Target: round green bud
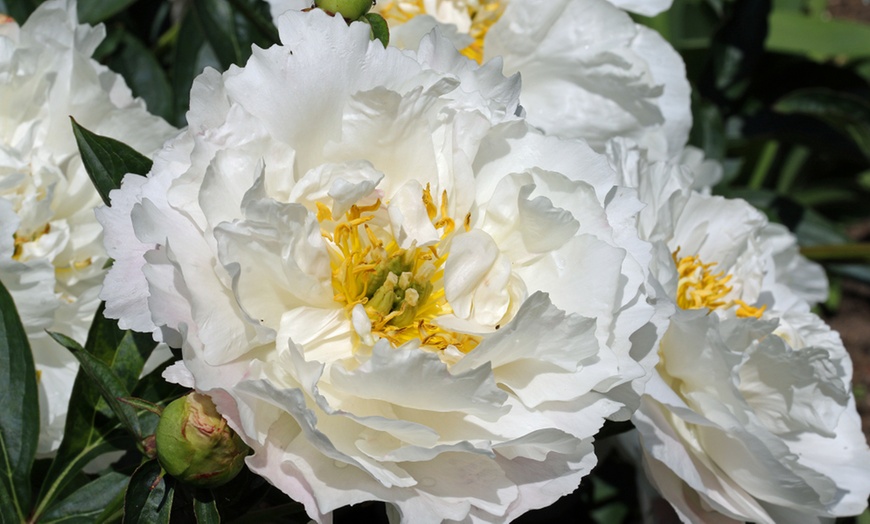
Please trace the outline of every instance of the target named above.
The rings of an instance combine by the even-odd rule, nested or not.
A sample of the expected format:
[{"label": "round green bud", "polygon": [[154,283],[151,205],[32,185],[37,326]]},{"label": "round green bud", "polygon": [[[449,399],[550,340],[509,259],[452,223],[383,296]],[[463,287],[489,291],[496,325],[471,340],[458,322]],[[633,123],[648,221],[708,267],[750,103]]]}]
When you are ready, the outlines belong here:
[{"label": "round green bud", "polygon": [[159,421],[155,434],[157,457],[162,467],[177,480],[195,487],[210,488],[222,485],[234,478],[241,470],[249,449],[221,416],[208,396],[193,392],[170,403],[164,410]]},{"label": "round green bud", "polygon": [[339,14],[347,20],[352,21],[359,19],[369,11],[373,4],[372,0],[315,0],[315,6],[323,10],[335,14]]}]

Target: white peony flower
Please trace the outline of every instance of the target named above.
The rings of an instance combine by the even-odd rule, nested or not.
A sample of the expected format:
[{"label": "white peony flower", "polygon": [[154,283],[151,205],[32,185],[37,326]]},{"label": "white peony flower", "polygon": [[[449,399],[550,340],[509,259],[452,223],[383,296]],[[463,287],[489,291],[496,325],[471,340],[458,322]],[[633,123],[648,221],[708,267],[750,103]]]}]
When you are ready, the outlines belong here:
[{"label": "white peony flower", "polygon": [[42,4],[21,28],[10,19],[0,23],[0,278],[12,294],[30,339],[39,380],[41,427],[38,451],[44,454],[56,449],[62,436],[69,397],[77,369],[76,359],[46,335],[45,329],[62,332],[82,342],[99,303],[98,293],[107,259],[93,208],[101,201],[83,167],[71,129],[70,115],[89,130],[117,138],[146,153],[156,150],[175,130],[162,120],[147,113],[141,100],[134,100],[121,77],[89,58],[106,33],[102,26],[95,28],[77,24],[74,2],[55,0]]},{"label": "white peony flower", "polygon": [[822,269],[799,256],[794,237],[781,226],[769,224],[764,216],[745,202],[706,195],[691,189],[698,179],[697,163],[682,165],[646,162],[643,153],[623,142],[610,143],[609,156],[626,183],[638,186],[641,198],[650,204],[639,216],[641,235],[655,243],[658,255],[652,265],[665,294],[679,306],[659,347],[660,362],[633,419],[644,448],[644,470],[684,522],[818,522],[824,517],[859,514],[865,507],[870,488],[870,456],[850,388],[852,365],[838,335],[808,310],[810,303],[824,298],[828,287]]},{"label": "white peony flower", "polygon": [[607,416],[625,415],[648,371],[635,360],[648,360],[656,339],[644,287],[650,247],[638,239],[633,224],[639,204],[632,191],[617,187],[607,162],[581,142],[544,136],[517,117],[519,80],[460,57],[449,42],[431,35],[415,54],[370,42],[368,26],[312,13],[287,12],[277,23],[283,45],[255,51],[247,65],[221,74],[208,70],[193,85],[188,130],[158,153],[148,178],[128,176],[108,207],[98,211],[113,264],[103,291],[108,315],[119,318],[122,326],[154,333],[159,339],[182,346],[184,363],[167,371],[167,378],[208,394],[254,452],[247,465],[304,505],[311,518],[326,522],[334,508],[367,500],[388,501],[393,519],[417,523],[455,521],[504,522],[573,491],[595,462],[591,441]]},{"label": "white peony flower", "polygon": [[[604,0],[385,0],[377,3],[373,10],[384,16],[390,25],[391,45],[414,50],[423,37],[438,26],[465,55],[480,62],[501,58],[506,75],[521,73],[523,82],[522,103],[530,123],[550,134],[586,140],[595,150],[602,151],[607,140],[618,136],[634,138],[662,159],[677,155],[686,143],[691,126],[690,89],[682,58],[657,32],[633,22],[629,16]],[[310,6],[306,0],[270,0],[273,15]],[[657,2],[639,1],[637,5],[652,5]]]}]

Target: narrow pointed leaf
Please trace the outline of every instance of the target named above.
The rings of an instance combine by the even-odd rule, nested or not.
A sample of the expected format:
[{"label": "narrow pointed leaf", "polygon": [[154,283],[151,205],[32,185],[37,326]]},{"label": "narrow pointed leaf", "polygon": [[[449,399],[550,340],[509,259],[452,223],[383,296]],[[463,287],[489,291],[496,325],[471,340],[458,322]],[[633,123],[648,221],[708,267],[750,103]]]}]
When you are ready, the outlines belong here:
[{"label": "narrow pointed leaf", "polygon": [[81,156],[83,164],[102,199],[105,204],[109,206],[109,192],[120,187],[121,181],[125,174],[130,173],[145,175],[150,169],[152,164],[151,160],[120,141],[93,133],[79,125],[71,117],[73,131]]},{"label": "narrow pointed leaf", "polygon": [[93,25],[104,21],[133,4],[137,0],[78,0],[77,12],[81,23],[87,23]]},{"label": "narrow pointed leaf", "polygon": [[134,96],[144,99],[149,112],[162,117],[168,121],[172,118],[174,110],[172,92],[167,76],[154,54],[134,35],[128,31],[118,30],[118,48],[107,58],[106,63],[111,69],[124,77]]},{"label": "narrow pointed leaf", "polygon": [[[128,434],[120,429],[120,424],[102,397],[100,389],[84,370],[80,370],[72,390],[63,439],[45,479],[40,495],[36,515],[51,510],[55,500],[86,464],[99,455],[118,448],[129,448],[135,444]],[[150,336],[119,330],[116,321],[104,318],[103,313],[104,303],[96,313],[85,347],[85,351],[109,367],[129,391],[135,386],[144,364],[155,345]]]},{"label": "narrow pointed leaf", "polygon": [[870,159],[870,102],[861,97],[824,88],[796,90],[778,101],[775,107],[778,112],[789,114],[801,114],[815,117],[821,120],[845,136],[850,137],[866,156]]},{"label": "narrow pointed leaf", "polygon": [[39,413],[36,372],[31,351],[27,337],[11,296],[0,282],[0,407],[0,494],[0,522],[21,522],[30,510],[30,476],[37,445],[39,430]]},{"label": "narrow pointed leaf", "polygon": [[125,475],[115,472],[111,472],[86,484],[59,502],[40,520],[40,524],[49,524],[59,522],[66,524],[91,524],[117,496],[123,492],[128,479]]},{"label": "narrow pointed leaf", "polygon": [[197,524],[219,524],[221,521],[214,496],[211,490],[203,490],[196,491],[193,501],[194,512]]},{"label": "narrow pointed leaf", "polygon": [[160,524],[169,522],[174,493],[173,481],[163,476],[162,468],[156,460],[152,460],[141,465],[132,476],[128,485],[125,497],[123,524]]},{"label": "narrow pointed leaf", "polygon": [[139,441],[143,437],[135,408],[120,401],[120,398],[129,396],[129,391],[120,378],[104,363],[84,350],[78,343],[61,333],[48,333],[59,343],[71,351],[80,363],[81,368],[99,389],[103,398],[127,430]]}]

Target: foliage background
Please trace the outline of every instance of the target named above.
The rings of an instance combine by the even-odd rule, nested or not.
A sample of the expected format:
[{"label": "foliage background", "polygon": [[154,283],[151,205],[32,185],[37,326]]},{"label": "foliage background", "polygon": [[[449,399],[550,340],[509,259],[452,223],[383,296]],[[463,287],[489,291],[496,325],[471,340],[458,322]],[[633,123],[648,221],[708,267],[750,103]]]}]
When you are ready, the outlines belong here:
[{"label": "foliage background", "polygon": [[[715,193],[746,199],[797,234],[806,255],[824,264],[831,278],[832,294],[822,311],[841,332],[856,364],[854,386],[866,433],[870,430],[870,229],[870,22],[870,7],[861,0],[675,0],[672,8],[661,16],[635,19],[659,31],[682,54],[693,89],[694,126],[690,141],[725,166],[725,176]],[[119,330],[111,321],[97,319],[83,348],[74,341],[57,337],[80,358],[83,370],[76,383],[64,442],[56,459],[35,460],[27,440],[39,431],[27,410],[35,401],[28,376],[28,347],[7,294],[0,287],[0,397],[15,394],[18,402],[0,413],[0,438],[5,461],[0,468],[0,520],[4,522],[225,522],[237,523],[308,522],[302,508],[247,470],[225,487],[210,491],[188,489],[160,476],[149,439],[157,419],[144,404],[107,403],[105,398],[136,397],[162,405],[183,392],[159,379],[159,370],[138,381],[142,363],[154,346],[147,338]],[[125,77],[134,94],[146,100],[149,110],[177,126],[184,126],[191,82],[206,66],[221,70],[246,61],[254,44],[265,48],[278,40],[263,0],[77,0],[81,22],[106,24],[107,36],[94,57]],[[599,449],[602,463],[576,491],[549,508],[522,516],[521,523],[574,521],[604,523],[636,522],[641,517],[635,469],[614,450],[613,439],[601,438]],[[368,503],[337,511],[336,522],[385,521],[382,504]],[[113,448],[125,454],[115,466],[96,473],[84,473],[81,468],[95,456]],[[0,0],[0,9],[22,24],[40,0]],[[151,162],[125,151],[119,168],[144,173]],[[115,147],[79,129],[79,144]],[[111,171],[94,152],[89,170],[103,169],[111,181]],[[870,523],[870,512],[840,522]],[[668,505],[657,502],[652,508],[666,512]]]}]

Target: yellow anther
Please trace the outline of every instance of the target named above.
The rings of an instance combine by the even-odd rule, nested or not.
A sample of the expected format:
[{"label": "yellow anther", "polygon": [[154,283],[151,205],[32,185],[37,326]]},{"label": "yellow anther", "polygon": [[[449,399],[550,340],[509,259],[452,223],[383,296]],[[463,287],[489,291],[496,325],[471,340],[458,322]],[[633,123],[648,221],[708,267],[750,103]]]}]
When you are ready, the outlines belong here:
[{"label": "yellow anther", "polygon": [[333,221],[332,213],[330,209],[324,204],[320,202],[316,203],[317,210],[316,217],[319,222],[329,221]]},{"label": "yellow anther", "polygon": [[422,196],[422,200],[426,209],[428,217],[430,221],[434,220],[437,214],[437,209],[434,203],[430,190],[430,186],[427,182],[427,184],[423,191]]},{"label": "yellow anther", "polygon": [[760,308],[752,306],[739,299],[735,299],[734,302],[739,306],[735,314],[740,318],[755,318],[760,319],[766,309],[766,304],[761,306]]}]

